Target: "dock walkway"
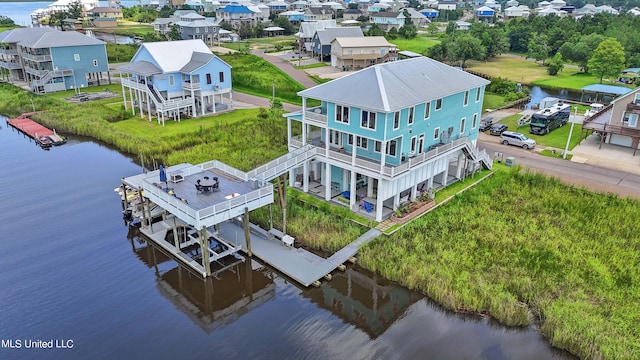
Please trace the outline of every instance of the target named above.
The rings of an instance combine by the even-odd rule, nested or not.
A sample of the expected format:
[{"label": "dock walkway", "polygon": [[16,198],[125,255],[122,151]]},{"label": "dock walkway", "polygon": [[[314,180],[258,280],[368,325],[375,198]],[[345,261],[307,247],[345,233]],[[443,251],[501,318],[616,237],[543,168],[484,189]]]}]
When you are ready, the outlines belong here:
[{"label": "dock walkway", "polygon": [[[327,259],[321,257],[301,248],[285,247],[281,241],[269,238],[266,231],[261,229],[256,230],[257,227],[252,227],[251,235],[251,249],[254,256],[299,283],[307,287],[329,274],[356,254],[361,245],[368,243],[383,233],[375,229],[370,230],[337,252]],[[237,242],[243,252],[247,252],[247,247],[242,226],[233,222],[225,222],[220,224],[220,235],[230,242]]]},{"label": "dock walkway", "polygon": [[30,119],[28,116],[32,115],[34,113],[23,113],[18,118],[6,120],[7,124],[13,127],[36,141],[40,146],[47,147],[53,145],[61,145],[65,140],[54,131]]}]

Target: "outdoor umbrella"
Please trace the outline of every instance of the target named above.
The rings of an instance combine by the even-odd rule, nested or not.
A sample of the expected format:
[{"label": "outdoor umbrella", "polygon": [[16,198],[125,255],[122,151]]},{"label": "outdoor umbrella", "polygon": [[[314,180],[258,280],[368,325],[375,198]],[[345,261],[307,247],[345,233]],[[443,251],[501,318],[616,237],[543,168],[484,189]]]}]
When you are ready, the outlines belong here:
[{"label": "outdoor umbrella", "polygon": [[165,187],[167,187],[167,178],[166,173],[164,169],[163,165],[160,165],[159,170],[159,174],[160,182],[161,182],[165,183]]}]

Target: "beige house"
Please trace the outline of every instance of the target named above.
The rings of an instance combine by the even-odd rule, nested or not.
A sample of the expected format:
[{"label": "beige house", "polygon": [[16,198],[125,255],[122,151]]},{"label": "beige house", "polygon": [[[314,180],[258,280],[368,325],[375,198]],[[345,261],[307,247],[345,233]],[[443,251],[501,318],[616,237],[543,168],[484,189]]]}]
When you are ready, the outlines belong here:
[{"label": "beige house", "polygon": [[592,116],[584,122],[583,129],[590,129],[600,134],[603,142],[633,148],[635,154],[637,149],[640,148],[640,87],[632,91],[613,100],[611,104]]},{"label": "beige house", "polygon": [[396,45],[391,44],[382,36],[372,36],[370,37],[337,37],[331,43],[331,65],[335,67],[352,70],[365,68],[372,65],[397,60],[397,49]]}]

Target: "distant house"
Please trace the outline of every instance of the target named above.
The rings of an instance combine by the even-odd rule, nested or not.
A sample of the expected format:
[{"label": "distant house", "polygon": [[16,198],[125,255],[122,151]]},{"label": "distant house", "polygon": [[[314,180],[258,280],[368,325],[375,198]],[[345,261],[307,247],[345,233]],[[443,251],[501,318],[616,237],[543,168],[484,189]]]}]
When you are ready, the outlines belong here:
[{"label": "distant house", "polygon": [[386,31],[390,30],[392,28],[398,29],[405,25],[406,22],[404,12],[406,9],[410,16],[412,24],[418,27],[425,27],[430,21],[426,17],[426,16],[412,8],[406,8],[396,12],[386,11],[374,13],[370,15],[371,24],[372,23],[377,25]]},{"label": "distant house", "polygon": [[248,27],[256,27],[262,14],[254,12],[246,6],[238,5],[234,3],[218,9],[216,12],[216,18],[217,20],[226,22],[235,28]]},{"label": "distant house", "polygon": [[343,21],[350,20],[357,20],[359,17],[364,16],[364,13],[359,9],[345,9],[343,12]]},{"label": "distant house", "polygon": [[[415,200],[430,189],[439,189],[463,178],[468,172],[481,166],[492,168],[492,159],[483,151],[478,151],[476,144],[485,87],[488,81],[425,57],[416,58],[380,64],[297,93],[302,97],[303,110],[286,114],[289,134],[295,129],[302,129],[299,136],[289,136],[288,147],[290,152],[307,150],[313,154],[290,173],[291,185],[377,221],[387,218],[404,203]],[[320,105],[312,108],[308,106],[308,99],[320,100]]]},{"label": "distant house", "polygon": [[315,34],[312,40],[312,53],[313,57],[317,57],[320,61],[325,61],[331,54],[331,42],[337,37],[364,37],[361,27],[336,27],[332,28],[328,27],[323,30],[318,30]]},{"label": "distant house", "polygon": [[455,25],[456,30],[469,30],[471,26],[471,23],[463,21],[457,21],[456,20]]},{"label": "distant house", "polygon": [[296,35],[298,38],[298,47],[304,51],[311,52],[313,49],[313,38],[317,31],[322,30],[329,27],[337,27],[336,20],[319,20],[317,21],[305,21],[300,24],[300,31]]},{"label": "distant house", "polygon": [[218,33],[220,26],[211,21],[207,20],[205,17],[198,14],[187,14],[179,18],[181,19],[172,24],[172,26],[177,26],[182,40],[199,39],[212,46],[216,40],[217,41],[219,36]]},{"label": "distant house", "polygon": [[331,43],[331,66],[339,68],[357,69],[361,69],[373,65],[396,60],[398,57],[396,45],[391,44],[382,36],[368,36],[366,37],[337,37]]},{"label": "distant house", "polygon": [[283,1],[273,1],[266,4],[269,8],[271,14],[278,14],[283,12],[287,10],[289,6],[287,2]]},{"label": "distant house", "polygon": [[525,5],[521,5],[519,6],[515,6],[505,9],[504,14],[505,18],[507,19],[521,17],[527,17],[530,15],[530,11],[528,7]]},{"label": "distant house", "polygon": [[[206,115],[228,107],[231,103],[232,99],[231,66],[213,54],[201,39],[176,41],[143,43],[130,62],[119,67],[123,89],[124,105],[135,114],[138,110],[142,118],[147,113],[149,121],[154,114],[163,125],[166,118],[178,120],[185,115],[196,117]],[[224,103],[224,95],[227,95],[227,104]]]},{"label": "distant house", "polygon": [[496,13],[494,9],[491,8],[486,6],[481,6],[483,7],[476,8],[474,12],[476,19],[480,20],[491,19],[495,16]]},{"label": "distant house", "polygon": [[636,16],[640,16],[640,7],[635,7],[631,9],[627,12],[630,14]]},{"label": "distant house", "polygon": [[387,3],[377,3],[370,5],[367,10],[370,15],[370,17],[373,13],[377,13],[379,12],[388,10],[391,6],[391,4]]},{"label": "distant house", "polygon": [[103,74],[108,72],[108,63],[105,42],[95,39],[74,31],[61,31],[50,28],[18,28],[0,33],[0,42],[4,45],[0,52],[0,67],[9,71],[9,81],[27,81],[32,91],[39,93],[46,93],[80,88],[110,82],[103,78]]},{"label": "distant house", "polygon": [[94,26],[99,28],[108,27],[116,27],[118,22],[122,20],[123,18],[122,10],[118,8],[108,7],[96,7],[92,9],[86,11],[88,17],[93,25]]},{"label": "distant house", "polygon": [[457,8],[457,3],[456,1],[448,0],[442,0],[438,2],[437,10],[456,10]]},{"label": "distant house", "polygon": [[428,19],[431,20],[435,20],[439,15],[439,11],[435,9],[431,8],[423,8],[423,9],[419,11]]},{"label": "distant house", "polygon": [[607,143],[633,148],[635,157],[636,150],[640,148],[640,88],[635,89],[613,100],[611,104],[585,121],[583,129],[593,130],[601,135],[601,139]]},{"label": "distant house", "polygon": [[330,20],[334,17],[334,11],[329,8],[315,7],[305,9],[304,14],[304,21]]},{"label": "distant house", "polygon": [[295,11],[291,10],[292,11],[287,11],[279,13],[278,16],[287,18],[292,24],[297,24],[301,23],[304,19],[305,17],[305,13],[299,11]]}]

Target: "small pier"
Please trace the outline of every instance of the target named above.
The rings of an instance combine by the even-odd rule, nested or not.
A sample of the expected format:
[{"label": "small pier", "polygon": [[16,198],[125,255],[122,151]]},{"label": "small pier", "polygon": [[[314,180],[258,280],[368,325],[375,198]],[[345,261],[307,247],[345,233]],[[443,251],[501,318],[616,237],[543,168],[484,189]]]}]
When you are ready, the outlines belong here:
[{"label": "small pier", "polygon": [[[257,258],[303,286],[318,286],[323,278],[329,280],[334,269],[346,270],[345,263],[353,260],[360,246],[374,239],[382,233],[373,228],[345,247],[326,259],[301,248],[296,248],[292,237],[275,229],[265,230],[249,222],[250,211],[274,202],[273,184],[266,181],[256,181],[254,173],[246,173],[219,162],[213,161],[197,165],[182,164],[122,179],[123,194],[130,188],[138,192],[137,199],[142,205],[141,233],[181,263],[206,278],[218,274],[239,258],[238,251]],[[161,221],[151,221],[151,207],[158,205],[165,211]],[[204,179],[217,179],[215,191],[201,191]],[[124,209],[129,204],[129,197],[122,197]],[[166,172],[161,176],[160,171]]]},{"label": "small pier", "polygon": [[21,114],[18,118],[6,120],[7,124],[11,126],[34,140],[38,145],[44,148],[48,148],[53,145],[57,146],[66,143],[66,139],[64,137],[60,136],[53,130],[49,129],[38,123],[28,117],[36,113],[31,112]]}]

